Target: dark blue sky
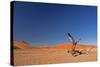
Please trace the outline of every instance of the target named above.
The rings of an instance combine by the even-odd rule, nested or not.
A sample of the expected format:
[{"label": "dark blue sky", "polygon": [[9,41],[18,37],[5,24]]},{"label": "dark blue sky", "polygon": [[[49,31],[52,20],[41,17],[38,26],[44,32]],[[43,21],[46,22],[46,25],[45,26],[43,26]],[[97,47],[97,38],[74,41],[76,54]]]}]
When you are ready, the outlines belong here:
[{"label": "dark blue sky", "polygon": [[43,3],[25,2],[20,2],[16,1],[18,2],[14,2],[14,39],[17,40],[24,40],[32,44],[33,45],[52,45],[54,44],[67,42],[69,41],[67,37],[66,38],[66,33],[69,32],[73,35],[75,39],[81,38],[81,43],[89,43],[96,44],[97,38],[96,40],[97,33],[97,29],[96,31],[97,25],[97,10],[96,6],[87,6],[73,5],[51,4]]}]

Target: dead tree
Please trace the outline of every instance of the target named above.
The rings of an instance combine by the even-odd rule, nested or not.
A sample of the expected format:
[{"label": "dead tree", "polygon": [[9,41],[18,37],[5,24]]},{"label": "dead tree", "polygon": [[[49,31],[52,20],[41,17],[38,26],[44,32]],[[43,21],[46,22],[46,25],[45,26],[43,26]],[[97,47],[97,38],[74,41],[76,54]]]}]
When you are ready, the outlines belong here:
[{"label": "dead tree", "polygon": [[70,49],[69,51],[68,49],[68,53],[70,53],[74,56],[76,56],[77,53],[80,54],[82,53],[77,50],[75,50],[77,44],[80,40],[79,38],[76,42],[75,40],[71,34],[69,33],[67,33],[68,39],[69,37],[71,44],[72,42],[72,45]]}]

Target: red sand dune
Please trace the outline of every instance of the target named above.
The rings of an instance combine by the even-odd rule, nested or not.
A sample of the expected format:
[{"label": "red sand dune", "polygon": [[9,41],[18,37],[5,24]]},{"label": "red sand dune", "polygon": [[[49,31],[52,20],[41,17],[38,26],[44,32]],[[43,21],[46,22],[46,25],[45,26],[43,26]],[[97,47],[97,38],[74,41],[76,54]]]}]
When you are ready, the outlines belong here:
[{"label": "red sand dune", "polygon": [[[47,64],[62,63],[77,62],[92,61],[96,61],[97,59],[97,51],[96,49],[98,48],[94,48],[97,46],[87,45],[77,44],[76,48],[79,48],[80,51],[85,49],[87,51],[83,51],[87,53],[86,54],[78,55],[77,57],[73,57],[71,54],[67,53],[67,49],[69,49],[71,45],[71,43],[66,43],[68,42],[60,44],[56,44],[52,46],[45,45],[41,46],[33,46],[24,41],[13,41],[13,44],[14,48],[20,48],[18,49],[14,49],[13,51],[14,57],[12,57],[14,61],[14,65],[18,65],[16,66],[23,65],[29,65],[33,64],[31,65],[36,64],[34,65],[39,64]],[[91,47],[95,49],[93,49],[91,51]]]},{"label": "red sand dune", "polygon": [[[30,48],[34,48],[34,49],[38,48],[42,48],[53,49],[57,49],[55,48],[59,49],[63,49],[70,48],[72,44],[68,42],[54,45],[52,46],[45,45],[41,46],[33,46],[24,41],[19,40],[15,40],[14,42],[13,40],[13,44],[14,48],[24,49],[28,48],[26,49]],[[76,48],[78,49],[85,48],[95,48],[97,46],[89,45],[77,44]]]},{"label": "red sand dune", "polygon": [[[58,44],[51,46],[39,46],[42,48],[54,48],[63,49],[70,48],[72,44],[70,43],[60,43],[62,44]],[[87,48],[95,48],[97,46],[91,45],[89,45],[77,44],[76,49]]]}]

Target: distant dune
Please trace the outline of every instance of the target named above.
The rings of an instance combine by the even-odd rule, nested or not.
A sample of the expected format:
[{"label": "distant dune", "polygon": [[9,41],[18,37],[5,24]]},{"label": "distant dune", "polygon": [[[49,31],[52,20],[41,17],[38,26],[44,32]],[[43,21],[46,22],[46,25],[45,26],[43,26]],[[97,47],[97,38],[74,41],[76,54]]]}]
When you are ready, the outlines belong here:
[{"label": "distant dune", "polygon": [[[64,43],[57,44],[52,46],[45,45],[41,46],[34,46],[24,41],[19,40],[15,40],[14,39],[13,44],[12,46],[17,49],[26,49],[35,48],[33,49],[38,48],[43,48],[54,49],[58,48],[59,49],[65,49],[70,48],[72,44],[68,42]],[[77,44],[76,49],[87,48],[91,47],[89,48],[95,48],[97,46],[93,45],[88,45],[84,44],[86,45],[82,44]]]},{"label": "distant dune", "polygon": [[[52,46],[41,46],[41,48],[54,48],[65,49],[70,48],[72,44],[70,43],[59,43],[61,44],[57,44]],[[77,44],[76,47],[76,49],[89,48],[90,47],[91,48],[95,48],[96,46],[95,45],[91,45],[85,44],[86,45],[82,44]]]}]

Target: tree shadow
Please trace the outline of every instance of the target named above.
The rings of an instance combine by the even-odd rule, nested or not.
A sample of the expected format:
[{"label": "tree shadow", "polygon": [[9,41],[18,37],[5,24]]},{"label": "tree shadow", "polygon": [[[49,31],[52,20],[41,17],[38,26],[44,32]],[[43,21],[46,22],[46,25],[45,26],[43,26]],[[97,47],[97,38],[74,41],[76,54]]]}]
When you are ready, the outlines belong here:
[{"label": "tree shadow", "polygon": [[69,51],[68,49],[67,53],[69,53],[74,57],[84,54],[87,54],[87,52],[88,51],[84,50],[79,51],[81,50],[77,50]]}]

